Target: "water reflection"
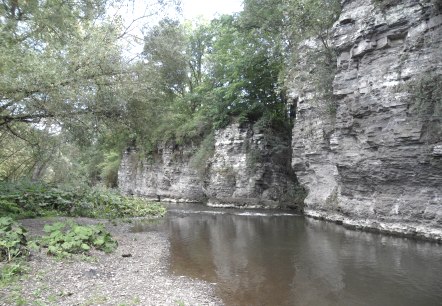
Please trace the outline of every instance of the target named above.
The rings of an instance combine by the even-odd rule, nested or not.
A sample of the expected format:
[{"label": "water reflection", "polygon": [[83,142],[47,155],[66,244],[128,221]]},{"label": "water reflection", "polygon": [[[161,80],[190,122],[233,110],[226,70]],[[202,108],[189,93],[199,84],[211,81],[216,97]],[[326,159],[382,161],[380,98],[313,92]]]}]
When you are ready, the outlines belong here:
[{"label": "water reflection", "polygon": [[203,213],[184,213],[173,209],[164,222],[163,230],[169,234],[171,246],[171,268],[173,273],[202,279],[216,284],[219,295],[227,305],[440,305],[442,298],[442,246],[435,244],[349,230],[333,224],[294,216],[274,215],[270,214],[257,216],[226,213],[221,214],[219,210],[214,210]]}]

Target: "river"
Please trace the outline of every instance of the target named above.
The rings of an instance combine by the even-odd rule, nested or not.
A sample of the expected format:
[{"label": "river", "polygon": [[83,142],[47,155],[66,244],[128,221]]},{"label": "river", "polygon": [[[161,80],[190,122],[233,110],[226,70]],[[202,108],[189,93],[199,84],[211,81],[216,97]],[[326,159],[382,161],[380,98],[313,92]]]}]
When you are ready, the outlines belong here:
[{"label": "river", "polygon": [[221,297],[226,305],[395,305],[442,305],[442,245],[434,243],[359,231],[350,230],[332,223],[306,218],[289,212],[277,211],[256,211],[209,208],[201,205],[186,205],[169,205],[166,218],[157,222],[135,224],[133,230],[138,232],[154,230],[163,231],[168,235],[170,243],[170,268],[172,273],[204,280],[215,284],[217,294]]}]

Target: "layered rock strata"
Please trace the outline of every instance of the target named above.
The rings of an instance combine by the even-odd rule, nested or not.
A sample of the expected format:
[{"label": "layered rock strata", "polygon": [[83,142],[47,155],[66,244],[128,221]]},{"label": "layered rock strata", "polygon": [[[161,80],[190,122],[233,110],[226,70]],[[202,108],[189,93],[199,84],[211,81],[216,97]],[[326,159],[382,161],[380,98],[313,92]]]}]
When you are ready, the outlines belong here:
[{"label": "layered rock strata", "polygon": [[303,191],[299,189],[294,173],[290,170],[290,139],[281,135],[269,135],[257,126],[233,124],[215,133],[215,152],[211,159],[204,190],[208,198],[208,205],[213,206],[235,207],[240,206],[257,208],[286,207],[299,207]]},{"label": "layered rock strata", "polygon": [[147,158],[142,156],[135,148],[128,148],[123,156],[118,175],[118,185],[122,193],[145,197],[150,200],[176,202],[199,202],[204,201],[205,197],[202,188],[200,177],[197,171],[191,167],[191,158],[197,149],[193,145],[183,146],[179,146],[172,143],[168,143],[159,147],[155,153]]},{"label": "layered rock strata", "polygon": [[[259,127],[248,124],[232,124],[225,128],[215,132],[213,148],[205,148],[189,145],[180,146],[170,143],[159,148],[155,155],[148,158],[141,158],[135,148],[128,149],[124,154],[119,171],[119,189],[126,194],[132,194],[145,197],[152,200],[180,202],[205,202],[212,206],[260,208],[292,207],[297,208],[302,201],[303,191],[298,185],[294,174],[290,166],[290,137],[285,137],[275,132],[271,136],[266,134]],[[196,160],[202,156],[197,151],[202,149],[212,151],[212,156],[204,161]]]},{"label": "layered rock strata", "polygon": [[[337,53],[337,68],[333,84],[333,104],[337,107],[331,111],[328,106],[331,101],[317,93],[317,88],[308,75],[319,63],[311,63],[301,56],[290,86],[290,98],[297,104],[296,123],[293,129],[292,156],[292,166],[300,182],[308,191],[304,209],[306,215],[337,221],[349,225],[442,240],[442,50],[442,16],[438,8],[430,2],[409,0],[397,1],[390,6],[380,6],[379,1],[349,0],[343,2],[343,10],[332,30],[331,48]],[[307,41],[299,52],[316,53],[320,45],[314,41]]]}]

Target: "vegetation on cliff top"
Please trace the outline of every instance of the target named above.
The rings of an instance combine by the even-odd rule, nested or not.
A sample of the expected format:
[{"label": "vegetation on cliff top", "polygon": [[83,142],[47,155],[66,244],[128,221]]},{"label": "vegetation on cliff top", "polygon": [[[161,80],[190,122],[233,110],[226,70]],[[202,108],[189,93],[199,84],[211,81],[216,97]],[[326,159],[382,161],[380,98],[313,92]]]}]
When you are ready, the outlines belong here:
[{"label": "vegetation on cliff top", "polygon": [[290,128],[286,114],[285,67],[291,60],[300,40],[311,35],[318,36],[327,45],[327,30],[338,15],[340,7],[338,0],[244,0],[244,11],[233,15],[225,15],[211,21],[180,22],[170,17],[161,19],[158,13],[169,7],[177,6],[177,0],[164,1],[150,0],[147,4],[149,18],[145,18],[144,51],[136,57],[129,57],[122,41],[132,34],[114,13],[116,5],[124,6],[126,2],[102,0],[67,2],[42,1],[38,2],[20,2],[7,0],[0,8],[0,94],[0,179],[9,181],[28,178],[53,182],[85,181],[93,185],[98,183],[115,188],[121,152],[129,145],[136,145],[148,154],[154,152],[159,142],[170,140],[180,143],[201,140],[213,130],[224,126],[233,120],[252,123],[264,117],[276,126]]}]

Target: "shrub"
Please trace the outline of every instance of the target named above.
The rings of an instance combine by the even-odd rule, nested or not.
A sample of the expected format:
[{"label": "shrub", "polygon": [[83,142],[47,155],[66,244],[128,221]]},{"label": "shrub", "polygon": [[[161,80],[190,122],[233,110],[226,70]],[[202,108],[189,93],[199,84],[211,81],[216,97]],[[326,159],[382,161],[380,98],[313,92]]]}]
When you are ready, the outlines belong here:
[{"label": "shrub", "polygon": [[14,262],[5,264],[1,266],[0,267],[0,286],[7,285],[11,283],[15,280],[21,275],[26,272],[26,266],[23,262],[19,261],[20,262]]},{"label": "shrub", "polygon": [[107,218],[111,219],[115,218],[134,217],[162,216],[166,213],[166,209],[159,203],[149,202],[141,198],[122,196],[115,192],[110,190],[94,190],[87,195],[83,201],[74,207],[71,214],[89,217]]},{"label": "shrub", "polygon": [[118,170],[120,165],[121,159],[120,153],[113,151],[104,154],[104,161],[97,166],[102,170],[100,175],[102,180],[107,187],[113,188],[117,187],[118,183]]},{"label": "shrub", "polygon": [[68,224],[60,222],[57,222],[51,225],[45,225],[44,230],[48,235],[47,236],[43,236],[41,241],[42,245],[48,249],[48,254],[60,257],[68,257],[74,254],[88,254],[92,248],[103,251],[107,253],[114,251],[117,246],[117,242],[112,238],[109,232],[107,232],[102,224],[91,226],[84,226],[74,223]]},{"label": "shrub", "polygon": [[166,211],[164,207],[157,203],[148,202],[140,198],[127,197],[123,196],[112,190],[85,187],[79,188],[65,186],[61,187],[53,185],[41,183],[33,183],[24,182],[20,183],[0,183],[0,213],[16,218],[44,216],[58,214],[69,216],[78,216],[102,218],[142,217],[153,216],[160,216],[164,215]]},{"label": "shrub", "polygon": [[249,172],[253,173],[257,170],[257,166],[259,166],[264,160],[263,155],[259,152],[257,148],[252,148],[254,149],[249,149],[246,156],[246,165]]},{"label": "shrub", "polygon": [[8,215],[16,217],[32,217],[46,215],[51,211],[69,211],[76,197],[80,196],[82,193],[75,193],[68,190],[63,190],[54,186],[49,184],[28,182],[22,182],[18,183],[0,183],[0,190],[1,194],[0,199],[0,211],[4,211]]},{"label": "shrub", "polygon": [[428,143],[435,143],[439,142],[442,136],[442,77],[441,75],[429,72],[430,73],[424,73],[419,77],[404,84],[397,89],[408,91],[410,95],[409,112],[420,118],[423,124],[422,128],[421,139],[422,140]]},{"label": "shrub", "polygon": [[0,261],[5,261],[9,262],[18,257],[25,256],[28,254],[26,234],[25,236],[26,230],[10,217],[0,217]]},{"label": "shrub", "polygon": [[24,211],[14,202],[8,199],[6,199],[0,198],[0,214],[4,216],[13,215],[20,215],[24,214]]},{"label": "shrub", "polygon": [[412,94],[415,106],[416,109],[420,116],[425,118],[434,116],[440,118],[442,115],[442,76],[438,74],[427,73],[422,75],[422,77],[408,83],[407,85],[411,94]]},{"label": "shrub", "polygon": [[198,150],[195,153],[192,157],[190,161],[190,166],[194,168],[197,172],[200,177],[204,177],[206,173],[207,168],[207,164],[210,158],[214,155],[215,137],[213,132],[206,136],[199,146]]}]

